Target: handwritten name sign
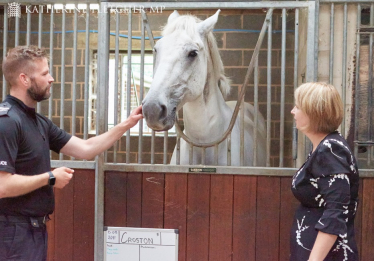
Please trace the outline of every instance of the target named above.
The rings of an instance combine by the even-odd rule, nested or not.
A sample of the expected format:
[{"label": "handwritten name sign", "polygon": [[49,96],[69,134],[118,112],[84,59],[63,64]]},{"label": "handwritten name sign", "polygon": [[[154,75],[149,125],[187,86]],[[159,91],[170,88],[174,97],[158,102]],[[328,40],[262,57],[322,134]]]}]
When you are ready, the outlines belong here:
[{"label": "handwritten name sign", "polygon": [[160,260],[167,261],[178,261],[178,230],[170,229],[158,229],[115,227],[107,227],[105,233],[105,261],[156,261]]}]

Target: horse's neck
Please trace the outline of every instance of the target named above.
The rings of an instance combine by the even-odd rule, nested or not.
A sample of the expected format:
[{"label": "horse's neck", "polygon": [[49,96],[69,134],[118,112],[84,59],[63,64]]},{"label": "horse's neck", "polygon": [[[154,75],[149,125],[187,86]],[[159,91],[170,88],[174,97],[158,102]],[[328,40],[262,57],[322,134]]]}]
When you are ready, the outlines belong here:
[{"label": "horse's neck", "polygon": [[197,99],[195,101],[186,103],[183,108],[183,114],[185,130],[185,133],[197,141],[202,140],[206,142],[214,140],[225,131],[225,127],[227,124],[227,119],[230,115],[231,111],[227,105],[217,85],[217,81],[208,81],[206,88],[210,88],[208,92],[206,92]]}]

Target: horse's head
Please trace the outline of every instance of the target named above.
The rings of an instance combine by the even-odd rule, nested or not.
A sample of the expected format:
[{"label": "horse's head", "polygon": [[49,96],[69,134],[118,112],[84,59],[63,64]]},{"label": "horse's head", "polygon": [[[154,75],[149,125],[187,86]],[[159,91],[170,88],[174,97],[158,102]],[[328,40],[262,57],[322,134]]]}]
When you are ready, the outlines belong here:
[{"label": "horse's head", "polygon": [[150,89],[143,102],[143,112],[148,126],[154,130],[159,131],[168,130],[174,125],[176,113],[186,102],[192,101],[203,94],[208,72],[207,64],[209,55],[209,47],[207,46],[210,42],[209,38],[215,37],[211,33],[217,21],[220,10],[217,10],[216,14],[203,21],[198,20],[197,18],[189,15],[180,16],[176,10],[169,16],[168,21],[163,31],[163,37],[157,43],[154,48],[154,52],[156,56],[154,76]]}]

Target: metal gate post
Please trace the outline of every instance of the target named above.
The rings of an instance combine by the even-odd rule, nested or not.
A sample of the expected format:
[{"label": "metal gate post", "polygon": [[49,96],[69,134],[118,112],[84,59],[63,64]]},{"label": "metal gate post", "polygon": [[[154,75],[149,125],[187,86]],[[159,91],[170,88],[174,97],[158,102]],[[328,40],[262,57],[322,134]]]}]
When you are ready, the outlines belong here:
[{"label": "metal gate post", "polygon": [[[98,68],[97,81],[98,85],[97,112],[97,133],[101,134],[105,132],[107,128],[107,97],[108,85],[109,55],[109,43],[110,21],[110,16],[107,10],[107,3],[100,3],[100,6],[98,20],[99,25],[98,32]],[[94,261],[100,261],[104,260],[104,234],[103,230],[104,226],[104,174],[105,154],[102,153],[96,157],[95,176],[95,230]]]},{"label": "metal gate post", "polygon": [[316,3],[315,1],[311,1],[309,2],[308,13],[308,24],[307,43],[307,47],[306,68],[306,82],[310,82],[315,80],[317,72],[315,70],[316,67],[314,63],[319,62],[315,60],[315,40],[317,36],[316,35],[316,21],[315,23],[316,15]]},{"label": "metal gate post", "polygon": [[[8,31],[8,16],[6,15],[8,10],[8,5],[4,5],[4,18],[3,23],[4,21],[3,28],[3,59],[6,57],[7,51]],[[5,99],[7,92],[7,83],[5,79],[4,74],[2,77],[3,81],[2,88],[3,86],[2,93],[2,99]]]}]

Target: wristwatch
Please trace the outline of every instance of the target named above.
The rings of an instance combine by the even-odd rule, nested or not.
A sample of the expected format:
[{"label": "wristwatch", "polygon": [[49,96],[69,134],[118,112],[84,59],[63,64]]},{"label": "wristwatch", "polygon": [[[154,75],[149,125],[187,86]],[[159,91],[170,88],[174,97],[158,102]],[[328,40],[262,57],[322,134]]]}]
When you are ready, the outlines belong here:
[{"label": "wristwatch", "polygon": [[49,180],[48,184],[51,186],[55,185],[56,178],[55,177],[51,171],[48,172],[49,176]]}]

